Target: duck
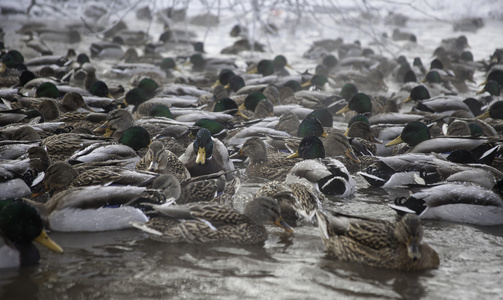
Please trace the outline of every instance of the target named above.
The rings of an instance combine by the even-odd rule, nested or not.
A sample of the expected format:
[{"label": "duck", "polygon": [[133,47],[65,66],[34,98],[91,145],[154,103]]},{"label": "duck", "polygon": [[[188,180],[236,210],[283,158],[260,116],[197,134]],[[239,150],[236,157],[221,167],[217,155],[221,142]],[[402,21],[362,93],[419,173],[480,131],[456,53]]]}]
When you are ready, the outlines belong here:
[{"label": "duck", "polygon": [[23,147],[15,147],[18,149],[11,149],[15,157],[9,157],[6,152],[1,152],[0,154],[4,159],[0,165],[0,189],[2,190],[2,194],[1,198],[18,198],[30,196],[31,191],[31,186],[35,185],[39,180],[51,163],[50,159],[44,148],[37,145],[27,145],[23,143]]},{"label": "duck", "polygon": [[337,110],[336,114],[340,114],[351,111],[354,111],[359,114],[366,114],[368,115],[372,113],[372,103],[370,98],[367,94],[359,92],[360,93],[358,93],[351,97],[347,105],[338,111]]},{"label": "duck", "polygon": [[297,228],[307,222],[308,224],[313,223],[316,209],[320,208],[324,199],[323,195],[309,184],[302,182],[293,182],[271,181],[261,185],[254,197],[269,197],[275,200],[280,206],[283,219],[290,225]]},{"label": "duck", "polygon": [[402,152],[406,151],[412,153],[432,153],[430,152],[441,153],[450,152],[457,149],[462,149],[471,150],[487,142],[488,140],[484,138],[466,138],[444,137],[431,138],[431,135],[428,127],[422,122],[414,121],[407,124],[403,129],[401,134],[396,138],[385,145],[387,147],[403,143],[406,143],[408,147],[403,148],[398,152]]},{"label": "duck", "polygon": [[305,183],[312,185],[314,189],[328,196],[337,196],[343,198],[353,195],[356,190],[356,182],[350,174],[344,164],[338,160],[333,158],[318,158],[316,159],[306,159],[295,164],[291,169],[285,178],[285,182],[290,183],[298,182]]},{"label": "duck", "polygon": [[161,189],[167,198],[172,197],[178,205],[188,204],[198,202],[210,202],[233,207],[232,198],[240,186],[240,181],[239,177],[235,177],[227,182],[225,175],[225,172],[221,171],[217,173],[189,178],[183,181],[179,181],[173,174],[164,174],[155,179],[151,187],[154,189]]},{"label": "duck", "polygon": [[419,217],[414,214],[407,214],[397,221],[389,221],[355,216],[332,212],[331,214],[318,210],[316,214],[322,238],[328,255],[347,262],[364,264],[372,267],[398,270],[403,271],[419,271],[438,268],[440,263],[438,253],[426,243],[422,242],[423,230]]},{"label": "duck", "polygon": [[102,166],[98,165],[93,168],[85,169],[81,168],[77,165],[75,168],[67,162],[60,161],[54,163],[48,167],[41,182],[45,188],[44,190],[31,195],[34,196],[39,196],[46,192],[50,192],[50,194],[54,194],[70,188],[82,186],[99,185],[122,185],[145,186],[150,183],[156,178],[156,174],[144,172],[137,172],[118,166]]},{"label": "duck", "polygon": [[72,156],[75,152],[83,149],[93,144],[100,143],[100,144],[107,143],[108,138],[104,138],[95,136],[90,134],[66,133],[62,133],[49,136],[43,139],[41,144],[46,147],[48,153],[52,161],[56,161],[65,160]]},{"label": "duck", "polygon": [[143,203],[158,204],[162,204],[166,202],[166,197],[161,190],[149,189],[145,187],[128,185],[122,186],[91,185],[89,186],[73,187],[54,194],[47,202],[42,203],[27,199],[25,201],[36,208],[40,214],[46,228],[54,231],[69,232],[77,232],[81,231],[94,232],[117,230],[131,228],[130,222],[140,222],[144,223],[148,221],[149,212],[150,206]]},{"label": "duck", "polygon": [[293,230],[287,223],[282,220],[280,208],[275,200],[265,197],[257,197],[247,204],[243,213],[228,207],[212,204],[205,204],[199,203],[191,206],[173,205],[155,206],[155,209],[164,216],[153,218],[145,225],[132,223],[137,228],[148,233],[151,239],[167,243],[183,243],[200,244],[219,243],[242,244],[259,244],[267,241],[267,231],[264,225],[276,225],[291,233]]},{"label": "duck", "polygon": [[[193,177],[201,175],[216,173],[222,170],[225,171],[231,171],[235,170],[234,164],[229,158],[228,150],[224,144],[219,140],[212,137],[210,131],[205,128],[200,128],[197,133],[195,140],[186,149],[185,153],[179,157],[180,160],[185,166]],[[230,180],[233,175],[229,172],[227,176]]]},{"label": "duck", "polygon": [[243,144],[240,151],[241,155],[247,156],[250,159],[246,170],[248,175],[256,177],[263,178],[270,180],[284,180],[292,167],[303,158],[310,158],[325,157],[325,151],[320,140],[310,135],[309,137],[303,138],[296,153],[289,156],[283,155],[281,154],[269,155],[264,141],[257,137],[252,137],[246,140]]},{"label": "duck", "polygon": [[0,201],[0,251],[2,259],[0,261],[0,269],[21,267],[38,264],[40,259],[40,254],[38,250],[31,242],[34,241],[47,248],[57,253],[63,253],[63,249],[49,237],[44,229],[42,220],[36,209],[19,199],[9,199]]},{"label": "duck", "polygon": [[153,172],[160,174],[171,174],[177,178],[180,182],[188,180],[191,176],[190,173],[185,166],[174,153],[164,147],[164,145],[161,141],[155,140],[149,145],[148,151],[146,153],[136,165],[135,168],[137,170],[143,170]]},{"label": "duck", "polygon": [[[463,182],[447,182],[434,186],[421,188],[420,190],[413,193],[408,198],[402,197],[395,199],[394,204],[388,205],[392,208],[400,215],[407,214],[416,214],[422,219],[435,219],[444,220],[452,222],[465,223],[477,225],[488,226],[503,224],[503,201],[501,194],[503,183],[500,179],[491,189],[475,184]],[[473,172],[471,176],[476,176]]]}]

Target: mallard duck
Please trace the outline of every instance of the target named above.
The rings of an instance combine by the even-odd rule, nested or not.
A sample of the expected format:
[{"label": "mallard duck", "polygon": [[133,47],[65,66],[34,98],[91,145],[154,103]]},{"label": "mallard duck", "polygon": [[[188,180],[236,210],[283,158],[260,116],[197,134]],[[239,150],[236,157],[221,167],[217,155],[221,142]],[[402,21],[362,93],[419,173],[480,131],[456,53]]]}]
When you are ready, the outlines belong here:
[{"label": "mallard duck", "polygon": [[154,141],[150,144],[147,152],[137,164],[135,167],[136,170],[145,170],[161,174],[171,174],[175,176],[179,181],[185,181],[191,177],[190,173],[181,161],[170,151],[164,148],[163,142],[158,141]]},{"label": "mallard duck", "polygon": [[76,169],[71,165],[65,162],[54,162],[45,172],[42,183],[46,189],[32,196],[38,196],[46,192],[50,192],[52,194],[56,194],[64,190],[75,187],[95,185],[122,185],[145,186],[150,183],[155,179],[156,175],[144,172],[136,172],[122,167],[114,166],[101,166],[84,170],[79,169],[77,165]]},{"label": "mallard duck", "polygon": [[477,119],[484,119],[489,118],[496,119],[500,120],[503,119],[503,101],[497,101],[492,104],[485,112],[478,116],[477,115]]},{"label": "mallard duck", "polygon": [[370,141],[374,143],[382,144],[382,141],[375,137],[370,126],[368,118],[363,115],[356,115],[349,120],[348,124],[348,128],[344,134],[346,136],[352,138],[360,138],[366,141]]},{"label": "mallard duck", "polygon": [[[166,198],[162,191],[135,186],[114,186],[92,185],[88,186],[70,188],[53,195],[46,203],[42,203],[26,200],[38,210],[47,227],[52,230],[69,232],[74,231],[100,231],[117,230],[131,227],[130,222],[148,222],[147,212],[143,203],[163,204],[166,200]],[[145,211],[140,209],[135,207],[145,208]]]},{"label": "mallard duck", "polygon": [[198,204],[190,206],[171,205],[167,206],[155,206],[156,210],[163,214],[163,217],[154,218],[144,225],[133,223],[134,226],[148,233],[152,239],[168,243],[219,243],[252,244],[263,243],[267,238],[267,232],[264,225],[274,224],[289,232],[294,232],[289,225],[282,221],[280,207],[273,198],[259,197],[248,203],[243,214],[231,208],[212,204]]},{"label": "mallard duck", "polygon": [[[128,110],[122,109],[117,109],[108,113],[107,120],[100,126],[92,130],[96,134],[102,134],[104,138],[112,137],[117,139],[123,136],[125,132],[134,127],[140,127],[147,131],[149,140],[151,136],[158,135],[164,131],[165,127],[163,123],[164,120],[156,119],[140,119],[135,121],[132,115]],[[133,134],[126,135],[131,138],[136,138]],[[186,126],[184,132],[188,131]],[[139,132],[136,132],[137,135]]]},{"label": "mallard duck", "polygon": [[417,271],[438,268],[440,261],[437,252],[426,243],[422,243],[423,231],[420,220],[415,214],[407,214],[396,222],[374,219],[346,215],[339,213],[330,214],[318,211],[317,217],[322,239],[327,249],[327,254],[340,260],[365,264],[374,267],[400,270],[405,271]]},{"label": "mallard duck", "polygon": [[336,114],[339,114],[350,111],[354,111],[359,114],[368,114],[372,113],[372,104],[370,98],[367,94],[363,93],[358,93],[353,96],[352,96],[347,105],[343,108],[336,112]]},{"label": "mallard duck", "polygon": [[38,250],[32,243],[33,240],[53,251],[59,253],[63,253],[63,249],[51,239],[49,237],[43,228],[43,223],[36,209],[25,203],[20,200],[2,200],[0,203],[0,251],[2,259],[0,261],[0,268],[12,268],[29,265],[38,264],[40,257]]},{"label": "mallard duck", "polygon": [[29,196],[30,192],[30,186],[35,185],[39,179],[39,177],[50,166],[50,160],[48,155],[43,147],[28,145],[19,149],[21,155],[11,158],[9,158],[4,151],[1,155],[6,158],[0,165],[0,187],[2,191],[0,198],[17,198]]},{"label": "mallard duck", "polygon": [[[501,196],[501,189],[503,185],[501,181],[498,181],[492,190],[486,188],[475,184],[460,183],[454,182],[441,184],[436,186],[423,188],[421,190],[414,193],[408,198],[397,198],[394,204],[389,206],[394,209],[401,215],[407,213],[417,214],[421,219],[439,219],[454,222],[468,223],[485,226],[503,224],[503,200]],[[473,172],[470,176],[476,176]]]},{"label": "mallard duck", "polygon": [[260,186],[254,197],[269,197],[275,199],[280,206],[283,219],[289,224],[293,226],[300,226],[304,220],[312,224],[316,209],[321,208],[321,199],[323,196],[318,191],[308,184],[300,182],[290,182],[270,181]]},{"label": "mallard duck", "polygon": [[323,139],[323,144],[325,149],[325,153],[326,157],[345,157],[349,158],[352,162],[356,163],[360,163],[360,161],[354,152],[349,142],[347,137],[342,133],[335,131],[331,131],[326,138]]},{"label": "mallard duck", "polygon": [[329,158],[317,159],[307,159],[296,163],[286,176],[285,182],[291,183],[296,182],[308,183],[316,189],[326,195],[333,195],[341,197],[348,197],[355,193],[356,183],[344,165],[338,159]]},{"label": "mallard duck", "polygon": [[223,205],[227,205],[232,207],[232,198],[240,185],[240,181],[238,177],[236,177],[231,180],[227,181],[224,172],[220,172],[212,174],[194,177],[181,181],[171,174],[164,174],[155,179],[152,185],[152,189],[158,189],[162,190],[166,197],[172,197],[177,204],[188,204],[198,202],[208,202],[217,203]]},{"label": "mallard duck", "polygon": [[312,158],[325,157],[325,151],[320,140],[312,136],[308,137],[303,139],[296,153],[293,154],[289,157],[279,154],[269,157],[265,143],[259,137],[252,137],[245,141],[240,151],[241,154],[249,158],[249,163],[246,170],[247,170],[248,175],[273,180],[284,180],[287,174],[294,165],[301,160],[298,156],[308,159]]},{"label": "mallard duck", "polygon": [[[196,176],[216,173],[222,170],[225,171],[231,171],[235,170],[234,165],[229,158],[228,151],[225,145],[220,141],[218,139],[212,138],[210,131],[205,128],[200,128],[197,133],[194,142],[188,146],[184,154],[179,158],[180,160],[190,172],[191,176]],[[228,175],[227,177],[232,177],[232,175]]]},{"label": "mallard duck", "polygon": [[81,150],[93,144],[107,143],[107,138],[96,137],[96,136],[89,134],[65,133],[60,133],[62,134],[52,135],[42,140],[42,145],[46,147],[48,153],[52,161],[65,160],[69,157],[73,155],[76,151]]},{"label": "mallard duck", "polygon": [[395,139],[389,142],[384,146],[388,147],[402,143],[406,143],[409,147],[405,147],[399,150],[401,152],[407,151],[411,153],[429,153],[433,152],[438,153],[443,153],[452,151],[458,149],[462,149],[471,150],[487,142],[487,139],[481,138],[460,138],[444,137],[432,138],[428,127],[423,122],[415,121],[407,124],[403,129],[401,134]]}]

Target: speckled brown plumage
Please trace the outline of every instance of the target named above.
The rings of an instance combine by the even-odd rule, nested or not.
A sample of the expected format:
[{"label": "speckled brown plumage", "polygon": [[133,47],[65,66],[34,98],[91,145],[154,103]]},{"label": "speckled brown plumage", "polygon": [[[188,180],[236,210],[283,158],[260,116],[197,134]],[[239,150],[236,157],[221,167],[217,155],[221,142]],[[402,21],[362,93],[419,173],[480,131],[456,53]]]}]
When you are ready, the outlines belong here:
[{"label": "speckled brown plumage", "polygon": [[241,153],[249,157],[249,163],[247,167],[247,172],[249,176],[252,176],[264,178],[271,180],[284,180],[290,169],[294,166],[296,162],[303,160],[299,158],[293,158],[289,159],[283,156],[268,157],[265,144],[260,138],[253,137],[246,141],[241,149]]},{"label": "speckled brown plumage", "polygon": [[422,228],[419,217],[413,214],[408,214],[400,220],[395,222],[357,217],[340,214],[331,215],[318,211],[317,215],[322,237],[329,255],[345,261],[363,263],[374,267],[412,271],[438,268],[439,258],[435,250],[425,243],[421,243],[422,237]]},{"label": "speckled brown plumage", "polygon": [[[160,217],[151,219],[146,225],[148,229],[157,231],[159,233],[150,235],[152,239],[169,243],[220,243],[253,244],[264,242],[267,238],[267,232],[264,224],[275,224],[282,227],[286,230],[291,231],[284,223],[280,223],[281,217],[280,209],[278,205],[273,199],[261,197],[255,199],[247,205],[243,214],[242,214],[231,208],[213,204],[203,204],[188,206],[170,206],[158,210],[169,217]],[[178,219],[183,219],[183,221],[178,221]],[[142,229],[140,224],[139,228]]]}]

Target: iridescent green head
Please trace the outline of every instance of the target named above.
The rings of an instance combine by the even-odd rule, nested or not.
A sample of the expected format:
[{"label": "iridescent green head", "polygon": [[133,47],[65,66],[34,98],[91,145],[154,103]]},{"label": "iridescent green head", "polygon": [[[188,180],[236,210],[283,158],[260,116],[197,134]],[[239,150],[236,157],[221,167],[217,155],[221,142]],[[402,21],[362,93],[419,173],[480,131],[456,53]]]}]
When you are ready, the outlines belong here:
[{"label": "iridescent green head", "polygon": [[245,86],[245,82],[243,78],[243,77],[237,75],[231,78],[228,84],[229,88],[234,92],[236,92]]},{"label": "iridescent green head", "polygon": [[407,124],[403,129],[401,135],[394,140],[385,145],[388,146],[399,144],[403,142],[412,147],[413,147],[422,142],[431,138],[429,128],[423,123],[418,121],[414,121]]},{"label": "iridescent green head", "polygon": [[197,136],[197,132],[198,132],[200,128],[204,128],[210,131],[211,136],[216,136],[222,133],[225,129],[224,125],[216,120],[209,119],[205,118],[203,118],[194,123],[194,127],[197,128],[192,133],[192,134]]},{"label": "iridescent green head", "polygon": [[330,69],[334,68],[337,64],[338,62],[337,58],[333,55],[330,54],[326,56],[322,59],[322,64],[328,68],[329,69]]},{"label": "iridescent green head", "polygon": [[231,70],[229,69],[222,69],[219,74],[218,79],[221,85],[225,85],[229,84],[231,79],[237,75]]},{"label": "iridescent green head", "polygon": [[173,116],[168,106],[160,104],[152,107],[149,111],[149,116],[156,117],[163,117],[171,119],[173,119]]},{"label": "iridescent green head", "polygon": [[159,87],[158,83],[153,80],[149,78],[144,78],[139,82],[137,87],[143,91],[148,99],[149,99],[155,96],[155,95],[158,91]]},{"label": "iridescent green head", "polygon": [[293,92],[297,92],[301,90],[302,90],[302,88],[298,81],[294,80],[288,80],[283,86],[283,87],[287,87],[291,88]]},{"label": "iridescent green head", "polygon": [[348,84],[344,84],[340,92],[340,96],[348,101],[359,92],[357,87],[354,84],[350,83],[346,83]]},{"label": "iridescent green head", "polygon": [[430,94],[428,90],[425,86],[421,85],[418,85],[412,89],[410,94],[409,97],[403,102],[407,102],[411,100],[418,101],[425,100],[430,98]]},{"label": "iridescent green head", "polygon": [[89,87],[88,91],[95,96],[102,97],[110,97],[110,95],[108,87],[106,83],[102,81],[96,81]]},{"label": "iridescent green head", "polygon": [[133,88],[126,93],[124,101],[129,105],[133,105],[136,107],[148,100],[147,97],[142,89],[138,88]]},{"label": "iridescent green head", "polygon": [[299,156],[305,159],[309,159],[324,158],[325,156],[325,151],[323,143],[318,137],[314,136],[307,136],[302,139],[299,145],[298,152]]},{"label": "iridescent green head", "polygon": [[44,82],[37,87],[35,95],[37,97],[44,97],[53,98],[55,99],[60,97],[60,92],[58,88],[53,83],[49,82]]},{"label": "iridescent green head", "polygon": [[432,83],[436,83],[438,84],[442,83],[442,79],[439,73],[440,72],[434,71],[429,71],[426,75],[423,81],[424,82]]},{"label": "iridescent green head", "polygon": [[193,145],[193,150],[196,155],[196,164],[201,164],[199,165],[205,164],[208,159],[211,159],[212,155],[213,147],[213,143],[210,131],[206,128],[202,128],[197,131],[195,142],[194,140]]},{"label": "iridescent green head", "polygon": [[259,62],[257,65],[257,72],[262,75],[264,76],[268,76],[274,74],[274,65],[272,61],[264,59],[264,60],[259,61]]},{"label": "iridescent green head", "polygon": [[126,145],[132,148],[133,150],[138,151],[138,150],[146,147],[150,144],[151,138],[149,132],[144,128],[140,126],[132,126],[125,131],[119,139],[118,142],[121,144]]},{"label": "iridescent green head", "polygon": [[265,100],[266,98],[266,96],[261,92],[257,91],[250,94],[246,97],[243,104],[246,109],[251,111],[255,111],[255,109],[260,101]]},{"label": "iridescent green head", "polygon": [[311,135],[316,136],[321,136],[326,137],[327,135],[321,123],[317,118],[311,117],[306,117],[300,124],[299,126],[297,135],[300,137],[306,137]]}]

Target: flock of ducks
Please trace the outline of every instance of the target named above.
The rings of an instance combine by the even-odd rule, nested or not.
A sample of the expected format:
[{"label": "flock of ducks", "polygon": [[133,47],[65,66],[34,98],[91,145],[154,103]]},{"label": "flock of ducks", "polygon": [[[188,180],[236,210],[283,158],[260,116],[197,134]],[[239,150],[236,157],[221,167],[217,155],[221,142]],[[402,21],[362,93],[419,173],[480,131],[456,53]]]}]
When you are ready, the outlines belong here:
[{"label": "flock of ducks", "polygon": [[[314,72],[297,73],[283,55],[248,63],[248,69],[237,68],[235,61],[241,51],[250,50],[250,44],[244,37],[224,51],[231,54],[224,59],[206,54],[202,43],[193,40],[195,35],[170,29],[167,25],[159,42],[134,45],[132,41],[153,39],[145,36],[128,39],[132,32],[127,27],[106,33],[103,41],[92,43],[88,52],[77,54],[72,48],[63,56],[45,54],[29,59],[10,45],[1,43],[0,94],[0,232],[1,268],[38,263],[39,253],[31,242],[35,241],[57,252],[64,252],[44,231],[104,231],[134,227],[147,232],[152,239],[168,243],[225,243],[252,244],[267,241],[266,225],[276,225],[291,235],[295,226],[318,226],[327,254],[341,260],[366,264],[375,267],[412,271],[438,268],[440,260],[436,251],[422,241],[423,229],[420,219],[438,219],[482,225],[503,224],[503,178],[500,149],[503,112],[500,90],[503,85],[503,49],[497,49],[488,61],[474,62],[465,36],[443,40],[435,52],[430,66],[423,65],[420,58],[386,58],[357,42],[346,44],[342,39],[317,41],[304,56],[311,59]],[[398,212],[397,221],[378,220],[326,209],[326,202],[353,196],[358,188],[354,176],[361,176],[372,186],[385,189],[406,189],[410,196],[395,199],[389,206]],[[232,207],[241,182],[260,182],[260,188],[241,213]],[[486,72],[487,81],[479,93],[472,89],[474,72]],[[45,29],[26,26],[18,31],[41,39]],[[117,62],[105,74],[99,67],[104,60]],[[389,91],[384,80],[393,81],[402,88],[398,91]],[[334,119],[348,123],[347,130],[334,129]],[[416,43],[415,38],[406,37],[407,43]]]}]

